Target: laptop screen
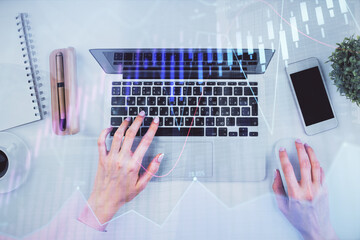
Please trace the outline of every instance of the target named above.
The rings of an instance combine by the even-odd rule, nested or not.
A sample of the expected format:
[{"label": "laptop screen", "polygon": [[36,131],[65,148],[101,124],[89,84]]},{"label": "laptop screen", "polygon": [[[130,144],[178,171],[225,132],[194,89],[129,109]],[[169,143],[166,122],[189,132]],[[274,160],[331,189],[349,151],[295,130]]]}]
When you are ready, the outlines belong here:
[{"label": "laptop screen", "polygon": [[123,74],[124,79],[241,79],[246,78],[246,74],[259,74],[264,73],[274,53],[271,49],[253,49],[251,52],[246,49],[218,49],[171,49],[168,48],[164,49],[91,49],[90,51],[95,58],[106,73],[113,74]]}]

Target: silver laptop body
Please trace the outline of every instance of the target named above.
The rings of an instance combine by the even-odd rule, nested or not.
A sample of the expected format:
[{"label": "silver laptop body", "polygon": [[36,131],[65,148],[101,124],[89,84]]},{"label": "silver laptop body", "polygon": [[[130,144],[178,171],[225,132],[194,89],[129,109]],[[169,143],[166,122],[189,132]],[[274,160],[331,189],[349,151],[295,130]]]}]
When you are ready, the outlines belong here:
[{"label": "silver laptop body", "polygon": [[161,121],[158,132],[143,161],[142,173],[157,153],[165,153],[164,159],[153,181],[188,180],[197,179],[201,181],[259,181],[264,179],[266,167],[265,154],[267,142],[267,130],[258,106],[263,106],[264,84],[256,80],[252,74],[264,74],[274,52],[269,49],[255,49],[250,52],[245,49],[241,50],[225,49],[90,49],[91,53],[106,73],[104,118],[106,127],[110,124],[116,128],[126,116],[130,116],[134,118],[140,110],[146,110],[147,118],[139,132],[133,147],[135,149],[155,114],[160,117]]}]

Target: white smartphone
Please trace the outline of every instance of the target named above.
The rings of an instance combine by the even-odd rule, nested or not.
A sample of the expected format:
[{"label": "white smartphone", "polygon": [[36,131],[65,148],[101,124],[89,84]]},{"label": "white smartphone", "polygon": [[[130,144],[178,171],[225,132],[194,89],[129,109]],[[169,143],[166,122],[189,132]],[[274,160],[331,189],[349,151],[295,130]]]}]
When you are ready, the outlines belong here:
[{"label": "white smartphone", "polygon": [[324,78],[320,68],[319,61],[313,57],[289,64],[286,70],[292,91],[296,102],[305,132],[308,135],[312,135],[337,127],[338,123],[324,82]]}]

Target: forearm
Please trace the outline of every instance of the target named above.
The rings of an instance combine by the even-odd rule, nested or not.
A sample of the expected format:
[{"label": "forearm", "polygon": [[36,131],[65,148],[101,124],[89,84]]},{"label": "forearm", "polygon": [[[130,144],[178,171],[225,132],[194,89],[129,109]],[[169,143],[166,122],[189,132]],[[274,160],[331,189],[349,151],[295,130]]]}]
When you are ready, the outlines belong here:
[{"label": "forearm", "polygon": [[336,234],[335,230],[333,229],[332,225],[329,225],[329,227],[322,228],[320,231],[314,231],[309,233],[307,232],[301,233],[304,239],[305,240],[337,240],[339,239]]},{"label": "forearm", "polygon": [[97,193],[93,193],[90,197],[80,216],[78,220],[95,229],[100,231],[104,231],[106,227],[108,222],[111,220],[118,210],[123,204],[115,203],[106,198],[106,194],[102,193],[103,194]]},{"label": "forearm", "polygon": [[89,206],[90,205],[86,205],[78,218],[79,221],[99,231],[105,231],[105,230],[107,226],[107,222],[106,224],[102,224],[97,217],[93,211]]}]

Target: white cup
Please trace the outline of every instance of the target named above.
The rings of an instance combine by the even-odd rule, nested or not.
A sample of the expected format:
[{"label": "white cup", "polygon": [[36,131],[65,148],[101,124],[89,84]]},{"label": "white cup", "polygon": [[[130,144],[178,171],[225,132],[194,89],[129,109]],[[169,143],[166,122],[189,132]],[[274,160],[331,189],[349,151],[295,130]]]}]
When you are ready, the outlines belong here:
[{"label": "white cup", "polygon": [[2,161],[0,163],[0,193],[5,193],[10,192],[14,190],[20,186],[26,179],[30,170],[31,156],[30,152],[27,147],[25,143],[19,138],[16,135],[4,132],[0,132],[0,157]]}]

